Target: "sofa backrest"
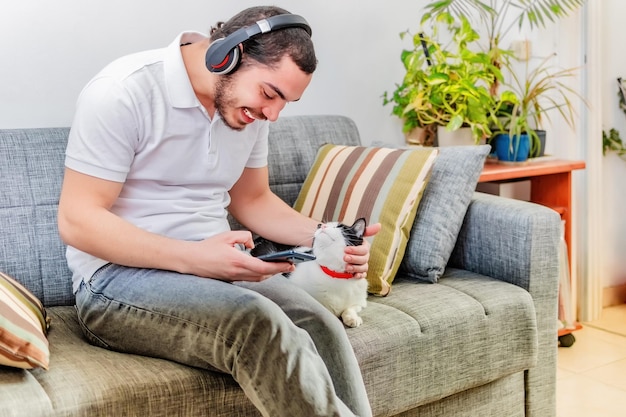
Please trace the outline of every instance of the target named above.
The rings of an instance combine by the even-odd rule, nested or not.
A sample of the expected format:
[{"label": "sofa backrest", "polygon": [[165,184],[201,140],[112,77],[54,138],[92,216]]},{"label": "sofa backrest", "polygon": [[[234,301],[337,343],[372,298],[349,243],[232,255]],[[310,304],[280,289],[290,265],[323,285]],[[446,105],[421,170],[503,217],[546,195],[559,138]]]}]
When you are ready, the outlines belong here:
[{"label": "sofa backrest", "polygon": [[[64,167],[64,156],[69,128],[0,129],[0,270],[14,277],[35,294],[46,306],[63,305],[73,305],[74,299],[71,288],[71,273],[66,265],[64,244],[60,240],[57,227],[57,208]],[[270,126],[269,153],[270,187],[289,204],[293,204],[320,145],[327,143],[354,145],[360,144],[359,134],[353,121],[343,116],[292,116],[281,118]]]},{"label": "sofa backrest", "polygon": [[73,296],[71,290],[71,275],[65,260],[65,248],[59,237],[56,223],[59,194],[63,175],[64,155],[69,128],[42,128],[29,129],[0,130],[0,270],[14,277],[29,289],[46,305],[64,305],[73,303]]},{"label": "sofa backrest", "polygon": [[357,127],[353,121],[345,116],[294,116],[281,118],[270,126],[269,147],[269,168],[270,186],[275,193],[290,205],[294,203],[301,187],[315,159],[318,149],[323,145],[329,143],[344,145],[360,145],[360,139]]}]

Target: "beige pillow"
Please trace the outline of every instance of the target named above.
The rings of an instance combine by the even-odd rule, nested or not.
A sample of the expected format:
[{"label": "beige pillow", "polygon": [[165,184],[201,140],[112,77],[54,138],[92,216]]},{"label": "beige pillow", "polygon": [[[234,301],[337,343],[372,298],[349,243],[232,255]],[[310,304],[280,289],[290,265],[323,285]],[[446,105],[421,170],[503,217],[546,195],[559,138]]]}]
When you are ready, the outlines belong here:
[{"label": "beige pillow", "polygon": [[329,145],[321,146],[293,208],[308,216],[322,222],[335,221],[351,224],[359,217],[364,217],[368,224],[382,223],[382,230],[372,238],[368,277],[368,292],[383,296],[388,294],[393,280],[402,260],[420,199],[439,151],[435,148],[419,149],[395,149],[379,147]]},{"label": "beige pillow", "polygon": [[45,309],[40,301],[29,291],[14,279],[0,271],[0,365],[28,369],[40,367],[48,370],[49,362],[49,347],[46,335],[49,324]]}]

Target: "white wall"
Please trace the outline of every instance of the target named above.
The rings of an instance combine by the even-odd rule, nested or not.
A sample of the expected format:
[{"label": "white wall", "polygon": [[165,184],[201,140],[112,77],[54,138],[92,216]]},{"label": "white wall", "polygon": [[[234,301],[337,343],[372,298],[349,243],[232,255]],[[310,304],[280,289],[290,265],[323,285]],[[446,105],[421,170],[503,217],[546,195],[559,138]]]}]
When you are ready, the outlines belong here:
[{"label": "white wall", "polygon": [[[604,213],[606,251],[605,258],[607,265],[608,274],[603,280],[605,287],[621,285],[626,284],[626,161],[622,160],[613,154],[604,157],[604,169],[603,173],[605,204],[603,205]],[[602,80],[603,113],[602,117],[603,129],[607,131],[611,128],[616,128],[620,133],[622,140],[626,143],[626,114],[618,107],[617,86],[616,77],[626,78],[626,54],[624,54],[623,35],[624,17],[626,13],[626,3],[622,0],[603,0],[603,18],[604,28],[602,42],[603,47]]]},{"label": "white wall", "polygon": [[[207,31],[217,20],[225,20],[245,7],[260,4],[259,1],[240,0],[231,2],[203,0],[21,0],[3,3],[0,19],[0,128],[65,126],[71,123],[76,97],[89,79],[106,64],[119,56],[137,51],[167,46],[182,30]],[[272,3],[305,17],[312,27],[319,65],[311,84],[300,103],[289,103],[283,114],[316,114],[335,113],[350,116],[358,123],[364,143],[379,141],[402,143],[401,124],[396,118],[390,117],[391,107],[382,105],[382,94],[402,79],[403,71],[399,58],[402,44],[398,34],[410,27],[417,27],[420,9],[425,1],[396,0],[393,8],[378,0],[319,0],[307,2],[292,0],[281,0]]]},{"label": "white wall", "polygon": [[[252,0],[221,1],[199,0],[22,0],[4,2],[0,16],[0,128],[66,126],[71,123],[76,98],[83,85],[105,65],[119,56],[141,50],[164,47],[182,30],[206,31],[218,20],[225,20],[243,8],[260,3]],[[382,106],[382,93],[393,89],[404,75],[398,54],[408,44],[397,36],[403,30],[417,28],[421,9],[429,0],[397,0],[390,2],[375,0],[279,0],[272,3],[305,17],[311,25],[320,64],[311,85],[300,102],[289,104],[282,114],[343,114],[355,119],[365,143],[380,141],[399,144],[403,142],[400,121],[390,115],[391,108]],[[626,283],[626,219],[624,215],[626,163],[610,155],[604,159],[606,229],[604,233],[607,250],[606,258],[609,274],[602,278],[606,287]],[[623,52],[621,30],[626,3],[620,0],[603,0],[606,21],[603,84],[605,128],[617,127],[626,139],[626,117],[617,107],[615,77],[626,76],[626,56]],[[560,64],[567,67],[577,64],[581,54],[580,21],[570,19],[559,26],[539,33],[530,33],[534,55],[543,55],[553,48],[559,50]],[[566,158],[583,158],[581,139],[599,143],[601,138],[583,138],[560,124],[556,130],[560,134],[548,143],[548,152]],[[575,182],[579,180],[583,173],[576,173]],[[591,110],[581,111],[581,119]]]}]

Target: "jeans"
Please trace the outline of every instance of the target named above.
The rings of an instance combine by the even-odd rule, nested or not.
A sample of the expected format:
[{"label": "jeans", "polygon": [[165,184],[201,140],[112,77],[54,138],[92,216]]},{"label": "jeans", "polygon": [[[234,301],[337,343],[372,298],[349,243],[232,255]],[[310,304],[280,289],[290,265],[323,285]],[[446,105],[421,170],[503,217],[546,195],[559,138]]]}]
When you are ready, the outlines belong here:
[{"label": "jeans", "polygon": [[167,271],[131,268],[110,264],[97,271],[91,279],[81,284],[76,296],[76,307],[83,330],[91,343],[108,349],[166,359],[192,366],[231,374],[246,395],[264,416],[371,416],[371,411],[358,364],[342,323],[306,293],[280,274],[260,283],[231,283]]}]

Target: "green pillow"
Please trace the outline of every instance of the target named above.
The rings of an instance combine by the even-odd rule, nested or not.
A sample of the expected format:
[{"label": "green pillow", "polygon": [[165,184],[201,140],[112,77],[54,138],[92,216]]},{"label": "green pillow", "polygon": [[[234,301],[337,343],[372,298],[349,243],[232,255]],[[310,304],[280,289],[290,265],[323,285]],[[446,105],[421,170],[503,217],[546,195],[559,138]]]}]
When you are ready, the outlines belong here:
[{"label": "green pillow", "polygon": [[307,216],[323,222],[336,221],[351,224],[359,217],[364,217],[368,224],[381,223],[383,229],[372,238],[368,275],[368,292],[383,296],[389,293],[392,281],[402,261],[412,224],[425,186],[429,178],[431,169],[439,151],[434,148],[413,150],[378,147],[328,145],[321,146],[295,203],[294,208]]},{"label": "green pillow", "polygon": [[0,272],[0,365],[28,369],[40,367],[48,370],[49,362],[49,347],[46,335],[49,326],[49,322],[43,305],[35,296],[17,281],[4,273]]}]

